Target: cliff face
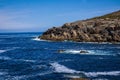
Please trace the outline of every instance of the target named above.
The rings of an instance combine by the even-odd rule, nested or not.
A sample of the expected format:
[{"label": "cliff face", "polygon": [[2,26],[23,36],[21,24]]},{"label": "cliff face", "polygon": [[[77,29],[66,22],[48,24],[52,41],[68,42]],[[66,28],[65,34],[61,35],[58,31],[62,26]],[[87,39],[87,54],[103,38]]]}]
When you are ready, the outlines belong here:
[{"label": "cliff face", "polygon": [[78,21],[71,23],[67,23],[60,27],[54,27],[50,29],[49,29],[45,32],[44,32],[42,36],[39,37],[39,38],[47,40],[60,41],[66,40],[70,40],[80,42],[120,42],[120,11],[119,11],[109,14],[99,17],[96,17],[91,19]]}]

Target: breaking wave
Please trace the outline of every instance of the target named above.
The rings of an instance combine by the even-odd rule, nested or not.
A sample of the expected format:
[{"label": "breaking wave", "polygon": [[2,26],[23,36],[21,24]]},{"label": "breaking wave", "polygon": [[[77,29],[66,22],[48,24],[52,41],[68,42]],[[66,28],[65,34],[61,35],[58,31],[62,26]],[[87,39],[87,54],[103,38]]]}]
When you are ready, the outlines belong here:
[{"label": "breaking wave", "polygon": [[7,51],[8,50],[0,50],[0,53],[3,53]]},{"label": "breaking wave", "polygon": [[31,40],[38,41],[45,41],[47,40],[43,40],[37,37],[35,38],[34,38]]},{"label": "breaking wave", "polygon": [[[77,71],[73,69],[71,69],[67,67],[56,62],[52,63],[51,64],[54,69],[54,72],[61,73],[66,73],[75,74],[73,73],[78,74],[83,74],[88,77],[92,77],[103,76],[107,76],[105,75],[110,76],[120,76],[120,71],[111,71],[97,72],[87,72],[81,71]],[[81,76],[79,75],[66,75],[66,77],[78,78]]]},{"label": "breaking wave", "polygon": [[67,68],[67,67],[56,62],[52,63],[51,64],[53,68],[54,68],[55,72],[62,73],[78,73],[80,72],[69,68]]},{"label": "breaking wave", "polygon": [[89,77],[94,77],[106,75],[111,76],[119,76],[120,75],[120,71],[110,71],[106,72],[85,72],[84,74]]}]

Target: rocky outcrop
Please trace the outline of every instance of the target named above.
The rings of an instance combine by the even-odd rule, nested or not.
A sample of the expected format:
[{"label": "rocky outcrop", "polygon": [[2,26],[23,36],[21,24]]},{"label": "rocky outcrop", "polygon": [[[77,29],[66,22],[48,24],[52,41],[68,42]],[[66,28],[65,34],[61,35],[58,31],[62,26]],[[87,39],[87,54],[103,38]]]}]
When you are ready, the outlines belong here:
[{"label": "rocky outcrop", "polygon": [[80,42],[120,42],[120,11],[119,11],[109,14],[99,17],[96,17],[91,19],[78,21],[70,23],[67,23],[60,27],[54,27],[50,29],[49,29],[45,32],[44,32],[42,36],[39,36],[39,38],[47,40],[58,41],[70,40]]}]

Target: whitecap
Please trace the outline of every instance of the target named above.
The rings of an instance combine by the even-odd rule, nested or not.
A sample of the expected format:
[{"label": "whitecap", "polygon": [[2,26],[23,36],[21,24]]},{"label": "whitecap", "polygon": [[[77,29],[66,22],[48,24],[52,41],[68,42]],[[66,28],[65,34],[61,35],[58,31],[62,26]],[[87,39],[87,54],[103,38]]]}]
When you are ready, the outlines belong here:
[{"label": "whitecap", "polygon": [[66,77],[77,78],[82,77],[82,75],[81,76],[77,74],[82,74],[86,76],[88,77],[92,77],[103,76],[120,76],[120,71],[111,71],[97,72],[89,72],[81,71],[77,71],[73,69],[71,69],[67,67],[56,62],[52,63],[51,64],[54,69],[54,72],[61,73],[65,73],[76,74],[78,75],[65,75]]},{"label": "whitecap", "polygon": [[65,50],[64,53],[71,53],[76,54],[80,53],[80,50]]},{"label": "whitecap", "polygon": [[7,51],[8,50],[0,50],[0,53],[3,53]]},{"label": "whitecap", "polygon": [[67,67],[56,62],[52,63],[51,64],[55,71],[53,72],[64,73],[78,73],[80,72],[69,68],[67,68]]},{"label": "whitecap", "polygon": [[120,71],[109,71],[107,72],[84,72],[84,74],[88,77],[92,77],[103,76],[107,75],[108,76],[119,76],[120,75]]},{"label": "whitecap", "polygon": [[45,41],[47,40],[43,40],[37,37],[35,38],[34,38],[31,40],[38,41]]},{"label": "whitecap", "polygon": [[35,60],[30,60],[22,59],[18,59],[18,60],[26,62],[33,62],[33,63],[37,61]]},{"label": "whitecap", "polygon": [[81,76],[79,75],[64,75],[64,77],[73,78],[81,78]]}]

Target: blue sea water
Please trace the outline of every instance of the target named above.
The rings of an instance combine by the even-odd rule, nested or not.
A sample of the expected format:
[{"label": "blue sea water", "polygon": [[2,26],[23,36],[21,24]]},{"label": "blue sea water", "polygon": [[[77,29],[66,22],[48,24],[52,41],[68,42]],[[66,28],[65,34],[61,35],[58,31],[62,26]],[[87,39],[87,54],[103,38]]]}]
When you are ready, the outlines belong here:
[{"label": "blue sea water", "polygon": [[[38,40],[36,37],[42,34],[40,33],[0,33],[0,80],[73,80],[77,79],[88,80],[120,80],[120,44],[112,44],[104,43],[100,44],[96,43],[88,43],[70,42],[65,41],[63,42],[56,42],[52,41]],[[86,54],[80,54],[80,50],[86,50],[90,53]],[[66,50],[62,53],[59,53],[58,50]]]}]

